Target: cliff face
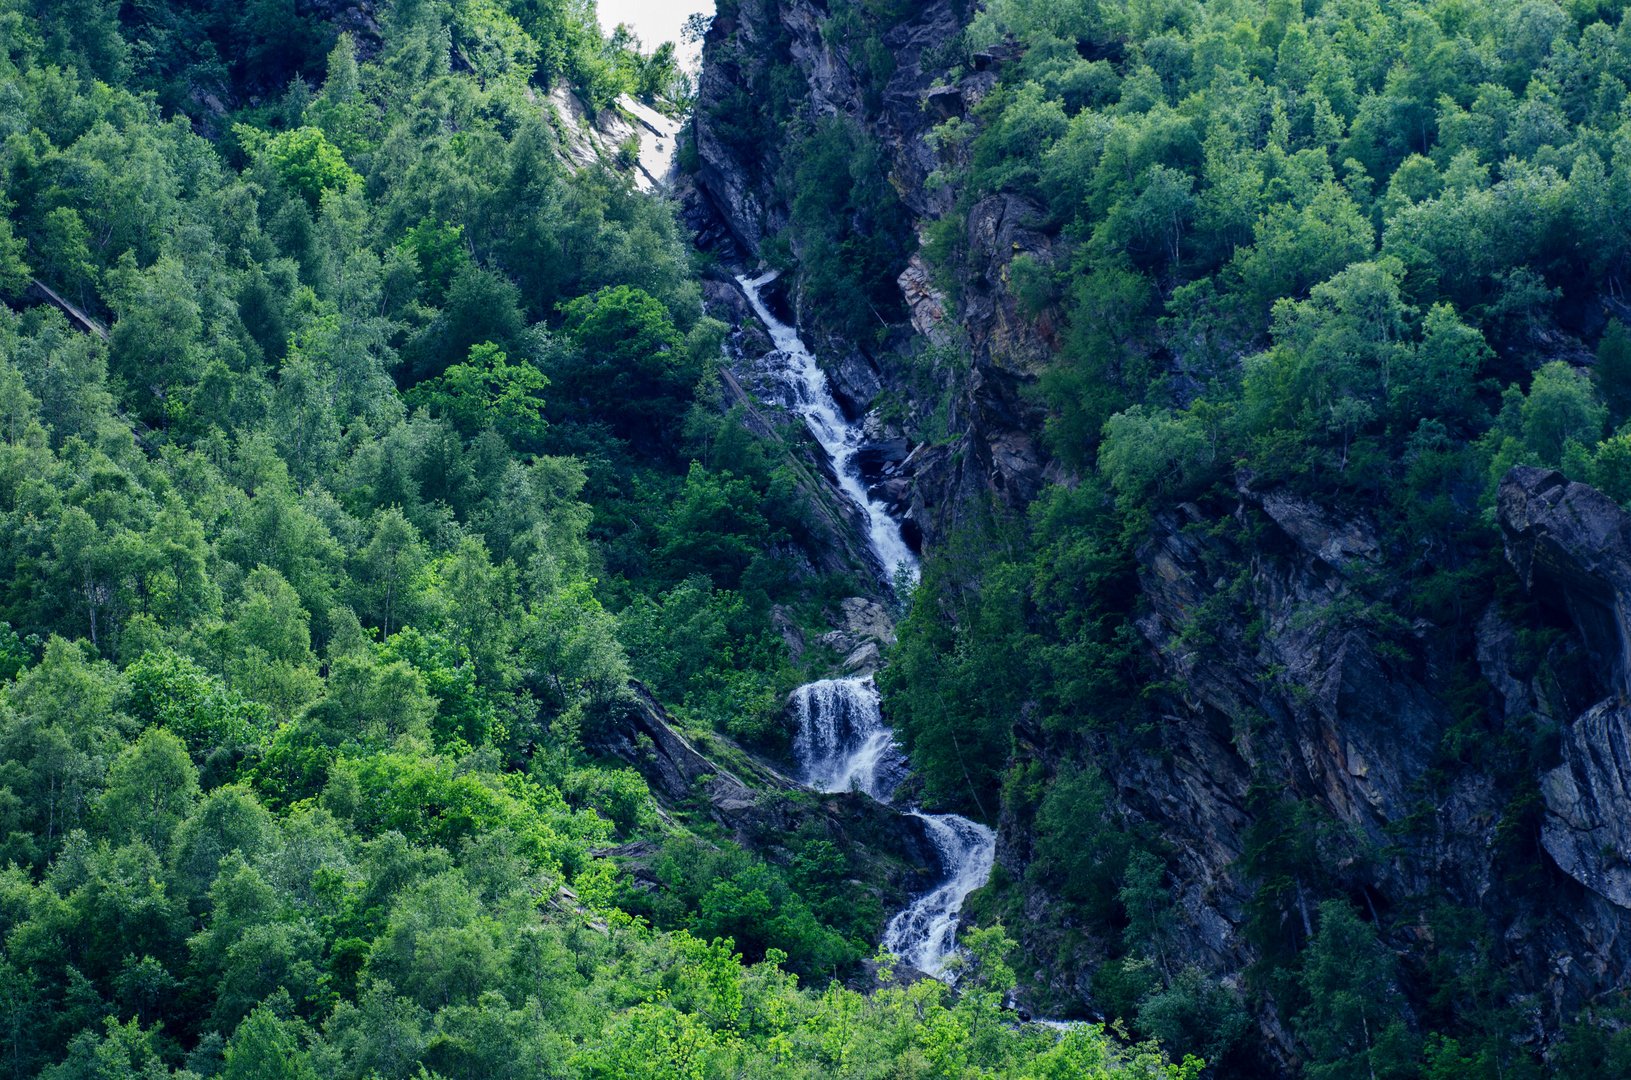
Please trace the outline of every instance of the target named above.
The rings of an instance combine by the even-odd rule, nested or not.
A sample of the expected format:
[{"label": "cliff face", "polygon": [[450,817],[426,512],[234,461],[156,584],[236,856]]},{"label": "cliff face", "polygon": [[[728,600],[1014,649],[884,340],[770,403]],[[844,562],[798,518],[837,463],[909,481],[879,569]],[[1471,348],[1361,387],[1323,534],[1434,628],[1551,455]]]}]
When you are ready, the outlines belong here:
[{"label": "cliff face", "polygon": [[[1011,766],[1053,776],[1080,759],[1095,761],[1113,793],[1113,812],[1165,845],[1181,910],[1171,946],[1178,963],[1198,965],[1230,987],[1245,988],[1270,936],[1306,942],[1317,896],[1345,895],[1379,925],[1405,981],[1451,954],[1429,925],[1435,903],[1476,912],[1534,1048],[1545,1047],[1590,998],[1619,985],[1631,945],[1631,706],[1625,705],[1631,669],[1631,521],[1609,499],[1552,471],[1515,469],[1501,486],[1498,511],[1508,559],[1523,588],[1446,626],[1387,620],[1409,578],[1379,571],[1402,560],[1364,507],[1321,504],[1241,473],[1232,500],[1160,508],[1135,557],[1142,596],[1136,626],[1162,688],[1151,694],[1153,733],[1140,743],[1099,737],[1071,745],[1019,721]],[[1016,256],[1055,266],[1069,254],[1036,205],[1006,193],[975,202],[961,222],[963,259],[955,281],[935,281],[922,257],[912,256],[898,280],[907,321],[877,341],[854,342],[831,330],[795,286],[787,302],[847,406],[864,415],[892,396],[914,398],[913,361],[929,345],[960,348],[967,366],[939,372],[948,437],[913,443],[877,411],[868,425],[883,463],[876,478],[913,535],[931,544],[989,499],[1018,509],[1062,473],[1041,448],[1042,413],[1027,390],[1058,347],[1055,312],[1024,313],[1008,281]],[[777,183],[787,145],[773,140],[748,154],[720,134],[732,104],[764,91],[768,67],[791,71],[810,115],[852,117],[886,148],[891,182],[921,227],[951,207],[926,181],[940,161],[925,136],[937,121],[964,113],[993,88],[1002,54],[982,56],[958,86],[934,86],[921,60],[958,30],[950,4],[930,3],[882,36],[895,64],[885,86],[868,89],[857,56],[821,35],[826,12],[809,0],[749,0],[722,7],[708,38],[693,137],[702,162],[685,207],[701,243],[732,268],[752,269],[790,219],[787,193]],[[1082,929],[1043,875],[1035,875],[1035,809],[1007,802],[1000,817],[998,860],[1014,893],[1009,926],[1025,948],[1021,996],[1043,1009],[1097,1010],[1093,978],[1108,944]],[[1263,1071],[1296,1070],[1300,1053],[1286,1005],[1260,984],[1252,987]],[[1305,830],[1325,869],[1285,867],[1274,897],[1254,848],[1273,829]],[[1481,752],[1468,739],[1530,746],[1537,761],[1501,774],[1466,764]],[[1473,701],[1495,727],[1469,737],[1446,701]],[[765,350],[748,326],[738,346],[747,359]],[[1304,816],[1277,825],[1269,809],[1295,804]],[[717,311],[731,306],[723,280],[714,284]],[[1529,612],[1545,632],[1519,623],[1514,604]]]}]

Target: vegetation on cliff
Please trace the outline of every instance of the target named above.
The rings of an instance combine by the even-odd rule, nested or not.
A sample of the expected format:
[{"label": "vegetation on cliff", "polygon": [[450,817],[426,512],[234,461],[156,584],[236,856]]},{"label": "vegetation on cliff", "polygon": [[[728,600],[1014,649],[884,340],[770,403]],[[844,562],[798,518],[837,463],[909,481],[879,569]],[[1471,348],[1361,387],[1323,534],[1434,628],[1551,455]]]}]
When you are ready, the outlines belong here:
[{"label": "vegetation on cliff", "polygon": [[[7,213],[0,221],[0,566],[0,1069],[16,1077],[670,1077],[812,1075],[1192,1076],[1148,1046],[1125,1050],[1096,1029],[1057,1039],[1004,1024],[998,1005],[1013,981],[1001,932],[976,937],[959,997],[934,981],[863,997],[837,984],[870,949],[880,912],[847,853],[816,836],[789,834],[781,866],[747,853],[689,803],[661,825],[641,774],[585,750],[632,709],[631,674],[653,687],[690,731],[779,745],[778,695],[802,678],[768,615],[810,624],[857,582],[810,569],[811,530],[783,453],[721,410],[716,368],[725,326],[703,315],[690,250],[671,209],[605,167],[565,168],[548,94],[564,82],[597,108],[628,92],[673,110],[688,91],[669,46],[641,55],[623,32],[602,37],[592,4],[400,1],[382,10],[285,4],[109,3],[0,4],[0,175]],[[661,832],[657,897],[632,889],[594,849]]]},{"label": "vegetation on cliff", "polygon": [[[1514,464],[1549,465],[1627,501],[1628,344],[1619,295],[1628,251],[1630,32],[1616,7],[1502,2],[1106,3],[990,0],[951,43],[923,55],[925,77],[960,89],[970,107],[934,128],[939,165],[926,184],[956,205],[925,224],[925,254],[953,305],[970,283],[971,210],[993,194],[1023,196],[1052,246],[1008,260],[1002,285],[1024,316],[1053,325],[1054,354],[1029,391],[1047,412],[1046,447],[1069,477],[1016,514],[999,503],[931,553],[884,687],[930,795],[966,813],[1022,821],[1034,842],[1024,889],[1003,870],[980,901],[984,917],[1018,918],[1029,896],[1051,896],[1062,949],[1086,932],[1104,951],[1089,997],[1097,1010],[1216,1060],[1246,1031],[1237,1010],[1271,1002],[1309,1076],[1623,1075],[1624,1047],[1588,1021],[1619,1015],[1613,1002],[1553,1019],[1572,1029],[1544,1061],[1529,1039],[1531,1006],[1504,986],[1502,951],[1483,912],[1424,894],[1379,910],[1355,867],[1408,854],[1453,786],[1484,777],[1506,804],[1493,872],[1509,883],[1542,880],[1537,775],[1557,762],[1554,720],[1503,715],[1475,655],[1473,627],[1492,603],[1523,632],[1531,669],[1571,663],[1554,648],[1564,631],[1526,601],[1503,559],[1494,508],[1496,485]],[[1260,958],[1236,997],[1170,952],[1179,854],[1150,823],[1122,819],[1096,764],[1125,750],[1158,755],[1192,688],[1156,669],[1137,622],[1150,611],[1134,573],[1162,574],[1150,537],[1180,529],[1206,554],[1207,602],[1186,614],[1179,651],[1256,646],[1289,628],[1266,625],[1253,584],[1280,533],[1251,492],[1270,491],[1379,524],[1376,559],[1346,576],[1341,607],[1317,616],[1343,632],[1357,626],[1401,672],[1421,672],[1450,718],[1411,820],[1399,822],[1385,849],[1337,821],[1274,764],[1262,761],[1241,866],[1256,888],[1243,929]],[[1228,715],[1239,739],[1270,719]],[[1154,516],[1184,504],[1188,518],[1157,529]]]}]

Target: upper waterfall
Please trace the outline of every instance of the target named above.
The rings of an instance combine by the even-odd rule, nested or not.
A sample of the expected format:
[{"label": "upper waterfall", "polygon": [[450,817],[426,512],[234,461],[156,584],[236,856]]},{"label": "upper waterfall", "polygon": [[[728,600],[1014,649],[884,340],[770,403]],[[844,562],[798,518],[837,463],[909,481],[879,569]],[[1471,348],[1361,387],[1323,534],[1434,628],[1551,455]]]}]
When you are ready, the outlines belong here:
[{"label": "upper waterfall", "polygon": [[869,497],[855,458],[863,440],[861,425],[847,421],[833,397],[827,377],[794,328],[778,320],[763,301],[759,291],[778,276],[774,270],[756,278],[736,274],[736,279],[760,320],[764,323],[778,351],[789,360],[789,368],[775,375],[787,398],[778,403],[804,418],[810,430],[830,458],[843,491],[867,516],[867,537],[888,581],[903,568],[915,580],[919,561],[902,536],[900,524],[891,517],[882,503]]}]

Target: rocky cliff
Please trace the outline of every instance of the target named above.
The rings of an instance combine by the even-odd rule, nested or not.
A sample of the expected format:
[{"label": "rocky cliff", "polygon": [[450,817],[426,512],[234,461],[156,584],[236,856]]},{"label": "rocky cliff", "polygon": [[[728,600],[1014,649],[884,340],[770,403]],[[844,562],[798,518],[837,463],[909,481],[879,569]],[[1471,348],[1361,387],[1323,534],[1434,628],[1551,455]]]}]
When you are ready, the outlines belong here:
[{"label": "rocky cliff", "polygon": [[[1017,507],[1034,497],[1044,482],[1046,459],[1036,440],[1044,417],[1024,392],[1052,350],[1050,318],[1023,318],[1008,287],[1007,266],[1022,253],[1049,264],[1059,255],[1037,207],[1013,195],[982,200],[966,217],[967,272],[958,282],[934,282],[923,258],[914,255],[900,271],[898,321],[876,337],[856,340],[834,329],[828,316],[796,287],[788,297],[789,309],[824,365],[840,402],[855,416],[867,415],[876,450],[867,478],[890,500],[913,542],[931,542],[989,497]],[[880,84],[859,41],[824,34],[828,13],[812,2],[747,1],[722,4],[707,37],[691,138],[699,159],[696,174],[680,184],[686,216],[703,248],[734,270],[758,268],[769,240],[789,230],[791,195],[781,177],[787,136],[745,141],[738,131],[744,102],[762,108],[765,95],[783,93],[801,120],[849,116],[884,150],[889,182],[918,226],[951,209],[950,193],[927,182],[943,161],[927,137],[935,124],[970,108],[995,85],[994,58],[956,85],[937,85],[934,55],[959,31],[961,10],[949,0],[925,4],[880,35],[892,71]],[[879,407],[904,401],[918,421],[939,406],[945,419],[936,436],[911,440],[897,411]],[[723,277],[711,294],[715,310],[751,323],[725,292]],[[750,339],[738,342],[739,356],[748,367],[764,345]],[[924,367],[924,348],[943,347]]]}]

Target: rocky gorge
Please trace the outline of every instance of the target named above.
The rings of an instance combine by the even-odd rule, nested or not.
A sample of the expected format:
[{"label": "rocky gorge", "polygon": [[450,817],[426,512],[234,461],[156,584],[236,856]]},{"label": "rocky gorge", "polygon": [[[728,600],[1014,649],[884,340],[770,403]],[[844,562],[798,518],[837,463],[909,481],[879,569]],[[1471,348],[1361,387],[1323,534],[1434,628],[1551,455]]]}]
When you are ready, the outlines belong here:
[{"label": "rocky gorge", "polygon": [[[1504,474],[1485,518],[1500,530],[1489,573],[1495,582],[1449,621],[1398,617],[1412,585],[1386,509],[1350,496],[1322,497],[1242,464],[1199,498],[1154,504],[1130,555],[1138,594],[1129,619],[1146,676],[1137,738],[1102,732],[1064,735],[1037,721],[1034,700],[1006,719],[1011,740],[1002,772],[1047,784],[1091,767],[1111,792],[1106,814],[1160,849],[1177,913],[1164,933],[1172,967],[1194,967],[1246,1001],[1257,1033],[1236,1067],[1288,1075],[1309,1063],[1291,1016],[1307,998],[1267,976],[1275,947],[1297,954],[1315,934],[1320,900],[1345,898],[1398,962],[1388,985],[1411,1024],[1423,1023],[1426,988],[1444,963],[1485,963],[1493,1007],[1512,1013],[1517,1042],[1544,1056],[1584,1013],[1624,987],[1631,902],[1631,720],[1625,704],[1631,660],[1631,520],[1611,498],[1552,469],[1519,466]],[[1067,320],[1056,299],[1027,299],[1014,267],[1064,272],[1081,242],[1060,232],[1059,218],[1025,194],[1005,190],[960,200],[942,178],[968,150],[936,134],[949,119],[968,123],[1024,50],[1011,41],[946,64],[970,13],[948,0],[915,6],[868,45],[887,51],[886,63],[834,29],[837,9],[807,0],[746,0],[722,4],[709,32],[691,137],[695,161],[677,190],[699,247],[733,273],[800,261],[797,197],[788,180],[801,133],[831,117],[857,125],[875,145],[913,251],[896,273],[897,305],[861,335],[844,325],[794,271],[780,303],[816,353],[846,413],[865,424],[864,471],[916,550],[928,552],[991,509],[1022,515],[1048,484],[1077,485],[1081,472],[1048,449],[1049,413],[1036,384],[1060,351]],[[1022,946],[1020,1004],[1037,1013],[1105,1018],[1114,937],[1085,923],[1038,861],[1038,801],[1010,780],[990,818],[997,829],[996,876],[972,898],[965,922],[1000,919]],[[765,344],[722,271],[706,287],[712,311],[736,325],[734,386],[748,381]],[[745,138],[731,109],[770,93],[792,121]],[[1133,344],[1180,383],[1191,373],[1167,339]],[[918,243],[951,217],[955,239],[933,266]],[[1470,911],[1472,930],[1452,942],[1435,911]],[[1297,833],[1300,853],[1272,852]]]}]

